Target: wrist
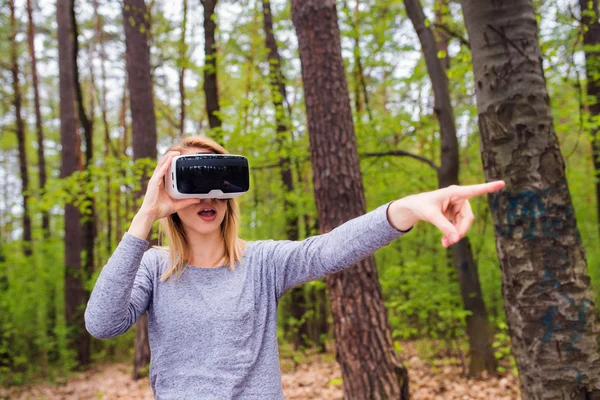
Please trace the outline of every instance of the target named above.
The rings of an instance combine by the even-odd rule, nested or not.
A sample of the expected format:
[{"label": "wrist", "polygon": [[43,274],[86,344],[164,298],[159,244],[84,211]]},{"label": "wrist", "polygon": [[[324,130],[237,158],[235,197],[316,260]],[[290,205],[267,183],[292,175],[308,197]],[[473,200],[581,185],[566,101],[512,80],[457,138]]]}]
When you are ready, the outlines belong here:
[{"label": "wrist", "polygon": [[403,199],[392,201],[387,210],[387,217],[389,222],[391,226],[400,231],[404,232],[410,230],[416,223],[419,219],[414,215],[410,208]]},{"label": "wrist", "polygon": [[132,235],[142,239],[147,240],[149,234],[156,219],[141,210],[140,210],[134,217],[128,231],[127,232]]}]

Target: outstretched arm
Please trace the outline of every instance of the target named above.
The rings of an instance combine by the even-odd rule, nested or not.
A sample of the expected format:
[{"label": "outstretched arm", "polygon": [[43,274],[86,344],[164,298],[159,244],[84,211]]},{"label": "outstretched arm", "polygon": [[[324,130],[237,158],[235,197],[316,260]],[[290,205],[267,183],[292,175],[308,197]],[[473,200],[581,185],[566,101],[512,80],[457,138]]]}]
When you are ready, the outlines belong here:
[{"label": "outstretched arm", "polygon": [[417,221],[424,221],[432,223],[444,234],[441,241],[443,246],[447,247],[456,243],[465,236],[474,219],[468,199],[502,189],[505,184],[502,180],[488,183],[466,186],[452,185],[442,189],[408,196],[381,206],[366,214],[348,221],[325,234],[310,237],[302,241],[269,241],[267,258],[278,299],[284,292],[297,285],[338,271],[353,264],[411,230]]},{"label": "outstretched arm", "polygon": [[404,231],[400,231],[390,223],[387,213],[392,201],[370,212],[350,220],[327,233],[310,237],[301,241],[282,240],[278,241],[268,240],[267,256],[269,271],[274,281],[277,298],[281,297],[286,291],[299,284],[314,280],[343,269],[359,261],[412,229],[412,225],[408,219],[402,222],[411,225]]}]

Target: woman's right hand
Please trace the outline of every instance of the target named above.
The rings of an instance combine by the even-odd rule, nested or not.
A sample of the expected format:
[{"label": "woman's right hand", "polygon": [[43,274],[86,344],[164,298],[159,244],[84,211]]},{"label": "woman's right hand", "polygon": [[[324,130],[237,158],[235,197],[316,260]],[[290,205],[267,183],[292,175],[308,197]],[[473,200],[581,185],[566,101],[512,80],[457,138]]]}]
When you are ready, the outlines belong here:
[{"label": "woman's right hand", "polygon": [[146,193],[144,197],[142,205],[139,212],[150,218],[153,222],[168,216],[190,205],[200,203],[201,200],[197,198],[187,199],[173,199],[167,192],[164,181],[164,176],[168,171],[171,164],[172,158],[179,155],[180,151],[169,151],[158,163],[148,183]]}]

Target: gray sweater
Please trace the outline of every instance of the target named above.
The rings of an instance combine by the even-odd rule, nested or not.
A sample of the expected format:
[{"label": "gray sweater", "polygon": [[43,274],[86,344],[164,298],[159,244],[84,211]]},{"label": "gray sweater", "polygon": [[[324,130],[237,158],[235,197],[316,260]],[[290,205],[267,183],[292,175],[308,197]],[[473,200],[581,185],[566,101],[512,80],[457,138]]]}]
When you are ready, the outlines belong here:
[{"label": "gray sweater", "polygon": [[150,382],[156,399],[283,399],[276,331],[277,325],[277,304],[284,292],[299,284],[322,277],[352,265],[405,233],[392,227],[387,218],[387,203],[366,214],[350,220],[329,232],[300,241],[278,240],[260,240],[247,243],[243,258],[233,271],[224,266],[213,268],[187,267],[177,281],[174,276],[162,283],[158,280],[168,263],[168,254],[157,248],[148,249],[149,242],[126,233],[98,277],[85,312],[85,328],[96,338],[113,338],[126,332],[147,310],[149,319],[149,341],[151,349]]}]

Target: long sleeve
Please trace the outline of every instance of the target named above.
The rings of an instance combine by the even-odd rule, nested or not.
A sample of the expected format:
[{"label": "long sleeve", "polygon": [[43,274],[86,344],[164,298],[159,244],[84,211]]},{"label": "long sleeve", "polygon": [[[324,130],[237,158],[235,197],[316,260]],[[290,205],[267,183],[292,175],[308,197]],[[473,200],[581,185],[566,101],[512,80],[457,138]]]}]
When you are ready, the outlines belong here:
[{"label": "long sleeve", "polygon": [[153,280],[146,261],[145,252],[149,245],[148,241],[141,239],[126,232],[116,249],[99,275],[87,305],[84,315],[86,329],[93,337],[105,339],[115,337],[124,333],[132,326],[147,309],[152,295]]},{"label": "long sleeve", "polygon": [[350,220],[327,233],[310,237],[301,241],[279,240],[281,241],[268,240],[267,261],[270,275],[274,281],[277,298],[281,297],[286,291],[297,285],[313,280],[349,267],[395,239],[411,231],[413,226],[406,231],[399,231],[390,224],[386,214],[391,201],[368,213]]}]

